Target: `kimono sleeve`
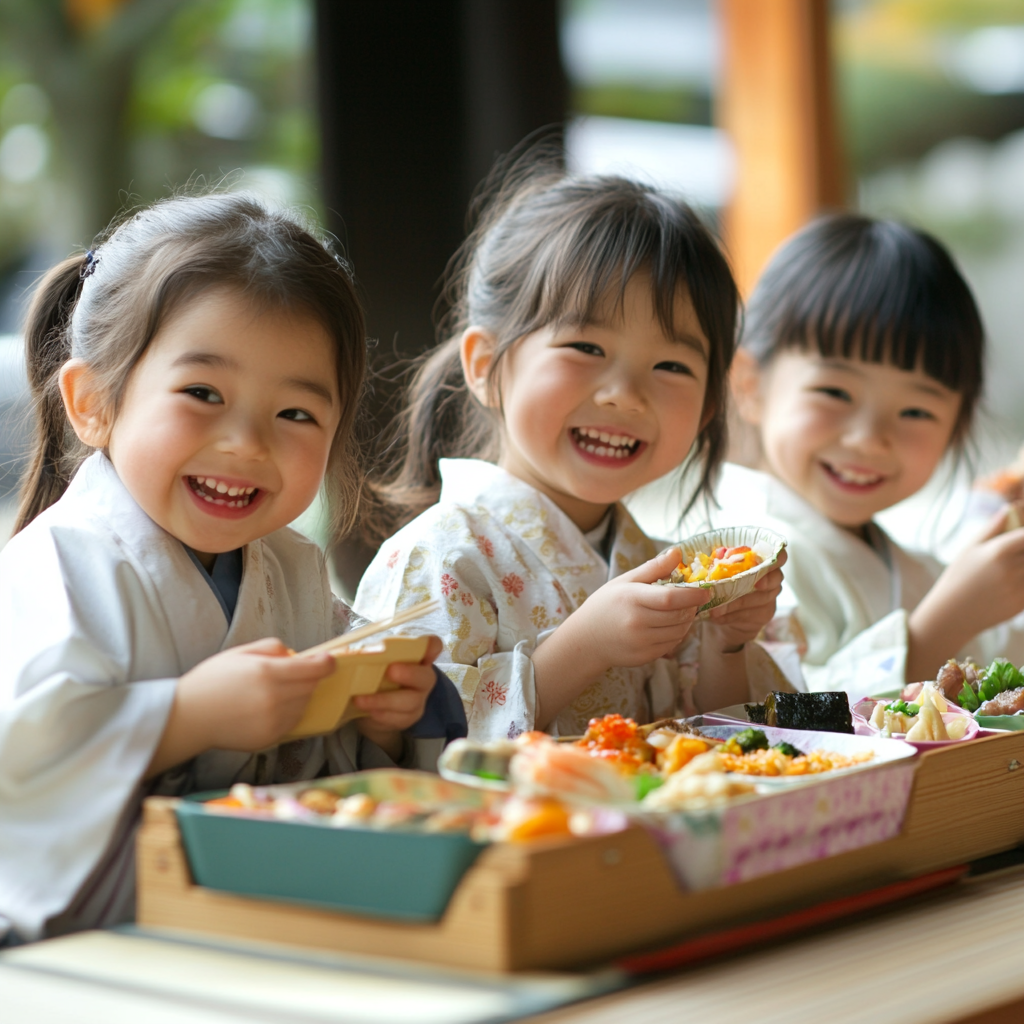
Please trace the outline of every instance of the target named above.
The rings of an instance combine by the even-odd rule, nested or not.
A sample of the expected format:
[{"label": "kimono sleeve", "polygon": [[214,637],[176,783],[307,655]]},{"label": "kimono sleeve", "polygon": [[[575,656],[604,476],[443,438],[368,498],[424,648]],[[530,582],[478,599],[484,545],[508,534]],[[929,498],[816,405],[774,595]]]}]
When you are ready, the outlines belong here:
[{"label": "kimono sleeve", "polygon": [[381,549],[361,582],[355,605],[360,614],[376,619],[432,597],[440,602],[439,610],[416,623],[417,631],[440,635],[444,647],[435,664],[454,682],[466,712],[470,738],[481,740],[512,737],[535,727],[536,699],[532,653],[541,637],[521,637],[501,626],[496,595],[500,590],[501,571],[493,566],[502,564],[496,542],[479,543],[472,524],[460,519],[455,530],[449,524],[440,537],[427,530],[410,538],[409,527]]},{"label": "kimono sleeve", "polygon": [[21,534],[7,547],[0,562],[0,744],[0,914],[10,920],[21,938],[40,937],[47,919],[62,912],[109,851],[115,832],[141,796],[141,782],[165,726],[175,693],[176,679],[130,682],[133,648],[143,641],[128,610],[145,605],[149,597],[128,564],[94,540],[69,529]]}]

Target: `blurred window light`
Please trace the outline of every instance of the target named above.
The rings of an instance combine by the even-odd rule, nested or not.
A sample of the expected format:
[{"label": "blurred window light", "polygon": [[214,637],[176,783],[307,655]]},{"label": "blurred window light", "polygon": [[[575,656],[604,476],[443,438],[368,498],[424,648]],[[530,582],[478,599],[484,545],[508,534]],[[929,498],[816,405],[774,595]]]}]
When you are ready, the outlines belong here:
[{"label": "blurred window light", "polygon": [[1018,219],[1024,218],[1024,130],[1019,130],[1002,139],[993,150],[990,171],[990,195],[993,206],[1001,214],[1008,217]]},{"label": "blurred window light", "polygon": [[20,124],[7,131],[0,140],[0,177],[13,184],[26,184],[38,178],[45,168],[49,157],[50,143],[46,133],[35,124]]},{"label": "blurred window light", "polygon": [[297,176],[282,168],[262,165],[246,167],[231,183],[231,190],[253,192],[272,208],[283,210],[292,208],[300,204],[303,197],[302,185]]},{"label": "blurred window light", "polygon": [[715,21],[709,0],[592,0],[570,4],[562,21],[561,46],[564,64],[571,80],[586,85],[617,80],[651,84],[683,83],[711,87],[718,70],[719,42]]},{"label": "blurred window light", "polygon": [[950,67],[955,76],[978,92],[988,94],[1003,94],[1024,92],[1024,26],[989,26],[973,31],[955,45],[950,56]]},{"label": "blurred window light", "polygon": [[724,206],[732,196],[735,177],[734,154],[728,137],[721,130],[707,127],[600,117],[575,118],[567,127],[566,138],[567,163],[572,172],[586,174],[619,174],[646,182],[682,197],[695,206],[714,209]]},{"label": "blurred window light", "polygon": [[250,138],[258,128],[261,112],[259,101],[250,90],[231,82],[217,82],[207,86],[197,95],[192,109],[193,119],[197,127],[208,136],[230,140],[239,140]]},{"label": "blurred window light", "polygon": [[51,107],[49,99],[44,91],[33,83],[24,82],[15,85],[7,90],[0,105],[0,125],[4,126],[22,124],[42,124],[49,116]]},{"label": "blurred window light", "polygon": [[977,216],[984,210],[988,200],[990,147],[980,140],[968,138],[953,138],[937,146],[921,161],[919,185],[921,201],[930,215],[944,219],[966,219]]},{"label": "blurred window light", "polygon": [[280,3],[273,0],[241,0],[232,15],[223,26],[221,36],[226,45],[240,51],[296,54],[308,49],[313,27],[312,3]]}]

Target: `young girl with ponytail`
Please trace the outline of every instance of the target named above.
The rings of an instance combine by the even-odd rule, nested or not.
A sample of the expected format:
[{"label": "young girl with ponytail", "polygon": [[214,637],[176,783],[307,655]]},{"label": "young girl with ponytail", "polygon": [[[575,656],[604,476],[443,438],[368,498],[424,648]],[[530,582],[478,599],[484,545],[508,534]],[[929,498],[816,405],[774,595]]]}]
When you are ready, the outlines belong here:
[{"label": "young girl with ponytail", "polygon": [[37,289],[26,326],[27,367],[39,419],[34,453],[24,481],[17,532],[0,557],[0,944],[117,922],[132,918],[134,890],[133,841],[142,796],[305,779],[411,759],[427,696],[443,691],[430,666],[439,642],[422,665],[392,665],[388,674],[399,690],[355,700],[367,716],[327,736],[282,743],[334,660],[328,655],[288,656],[346,631],[349,611],[332,596],[320,549],[287,527],[324,487],[339,530],[350,523],[359,482],[350,436],[364,377],[364,321],[347,268],[309,229],[241,194],[166,200],[136,214],[94,250],[54,267]]},{"label": "young girl with ponytail", "polygon": [[539,728],[565,735],[583,733],[590,717],[616,712],[642,720],[728,705],[786,683],[754,638],[772,616],[782,577],[777,569],[762,579],[758,589],[692,629],[700,592],[650,585],[669,574],[680,559],[678,547],[662,553],[638,528],[620,499],[690,460],[705,491],[724,452],[726,375],[733,351],[738,299],[731,273],[713,238],[686,204],[624,178],[578,178],[528,158],[512,168],[453,263],[450,282],[451,314],[442,326],[444,342],[424,360],[412,385],[403,422],[404,461],[378,492],[385,502],[377,522],[402,528],[384,543],[361,583],[354,606],[364,615],[385,615],[430,595],[441,599],[441,610],[424,622],[444,639],[444,668],[460,689],[472,738],[499,738]]}]

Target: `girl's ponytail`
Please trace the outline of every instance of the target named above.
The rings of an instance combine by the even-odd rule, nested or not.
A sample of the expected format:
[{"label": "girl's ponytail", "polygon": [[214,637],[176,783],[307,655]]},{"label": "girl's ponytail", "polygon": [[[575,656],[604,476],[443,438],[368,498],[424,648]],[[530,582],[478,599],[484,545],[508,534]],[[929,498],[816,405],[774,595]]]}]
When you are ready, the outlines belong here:
[{"label": "girl's ponytail", "polygon": [[71,356],[70,321],[89,260],[88,254],[67,259],[49,271],[36,288],[26,319],[25,330],[26,369],[35,416],[35,431],[29,464],[23,475],[15,531],[19,531],[62,496],[80,460],[83,450],[67,419],[59,389],[59,370]]}]

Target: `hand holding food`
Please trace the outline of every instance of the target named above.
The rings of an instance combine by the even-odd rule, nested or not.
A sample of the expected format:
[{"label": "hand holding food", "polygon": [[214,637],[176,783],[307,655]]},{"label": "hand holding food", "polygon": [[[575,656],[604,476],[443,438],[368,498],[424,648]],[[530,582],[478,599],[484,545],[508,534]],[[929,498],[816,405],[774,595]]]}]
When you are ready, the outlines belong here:
[{"label": "hand holding food", "polygon": [[783,578],[782,566],[787,562],[787,552],[783,549],[778,556],[777,567],[758,580],[751,593],[738,598],[728,604],[712,609],[707,617],[713,627],[719,644],[724,650],[755,640],[775,615],[777,600],[782,588]]}]

